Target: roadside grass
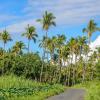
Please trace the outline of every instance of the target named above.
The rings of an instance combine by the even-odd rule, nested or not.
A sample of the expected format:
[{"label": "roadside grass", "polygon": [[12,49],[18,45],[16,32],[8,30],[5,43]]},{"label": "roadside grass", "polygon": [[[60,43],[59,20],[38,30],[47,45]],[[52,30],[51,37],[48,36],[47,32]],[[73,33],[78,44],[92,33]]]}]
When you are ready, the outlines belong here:
[{"label": "roadside grass", "polygon": [[76,88],[82,88],[86,90],[86,93],[85,100],[100,100],[100,81],[95,80],[93,81],[87,82],[73,86]]},{"label": "roadside grass", "polygon": [[58,94],[61,92],[62,92],[67,88],[63,86],[58,84],[51,85],[49,84],[41,83],[29,80],[24,79],[24,78],[14,76],[10,75],[12,76],[1,76],[0,79],[0,100],[43,100],[48,97],[53,95]]}]

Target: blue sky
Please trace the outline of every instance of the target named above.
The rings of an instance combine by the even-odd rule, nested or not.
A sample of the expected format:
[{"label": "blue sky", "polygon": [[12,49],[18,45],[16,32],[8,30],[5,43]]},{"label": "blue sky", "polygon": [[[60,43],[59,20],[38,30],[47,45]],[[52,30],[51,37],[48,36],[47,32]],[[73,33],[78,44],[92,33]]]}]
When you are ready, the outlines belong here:
[{"label": "blue sky", "polygon": [[[76,37],[79,35],[83,35],[82,30],[87,24],[90,19],[94,19],[96,23],[100,26],[100,0],[0,0],[0,31],[4,30],[6,28],[11,35],[12,35],[13,41],[14,42],[8,43],[6,49],[7,49],[12,46],[15,42],[16,41],[20,41],[20,40],[24,41],[27,46],[27,41],[26,39],[21,37],[20,35],[25,31],[25,26],[26,28],[27,24],[33,25],[37,28],[37,32],[39,36],[39,38],[38,40],[42,38],[42,37],[45,32],[41,29],[41,25],[35,21],[37,20],[35,19],[41,18],[45,10],[46,10],[53,13],[56,17],[56,22],[57,26],[56,27],[52,27],[49,31],[49,36],[52,36],[58,34],[65,34],[67,38],[68,39],[72,37]],[[38,44],[33,44],[35,43],[31,42],[31,50],[36,51],[38,50],[39,52]],[[93,33],[92,40],[95,40],[100,34],[100,32]],[[0,47],[2,46],[2,42],[0,42]]]}]

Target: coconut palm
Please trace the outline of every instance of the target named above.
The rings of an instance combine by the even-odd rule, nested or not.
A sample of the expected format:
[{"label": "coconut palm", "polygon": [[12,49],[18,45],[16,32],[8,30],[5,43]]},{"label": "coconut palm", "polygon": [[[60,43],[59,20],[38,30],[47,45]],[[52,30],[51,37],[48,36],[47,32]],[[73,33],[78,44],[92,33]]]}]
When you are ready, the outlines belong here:
[{"label": "coconut palm", "polygon": [[12,51],[15,55],[20,54],[21,54],[23,49],[25,49],[25,44],[21,41],[17,41],[19,42],[16,42],[12,49]]},{"label": "coconut palm", "polygon": [[[46,13],[44,13],[42,18],[37,20],[38,23],[39,21],[42,25],[42,29],[46,31],[45,37],[47,38],[48,36],[48,30],[49,30],[51,26],[56,26],[56,25],[55,21],[54,21],[56,17],[51,13],[50,13],[46,11],[44,12]],[[47,60],[48,62],[48,56],[47,47],[44,47],[44,51],[44,55],[46,55],[45,53],[47,53]]]},{"label": "coconut palm", "polygon": [[87,38],[85,36],[81,37],[80,36],[77,38],[78,40],[79,52],[79,57],[81,58],[82,53],[84,48],[84,45],[88,44],[87,43]]},{"label": "coconut palm", "polygon": [[[84,36],[83,37],[78,37],[78,44],[79,44],[79,58],[80,58],[80,60],[82,60],[82,55],[84,55],[85,58],[84,61],[80,61],[83,62],[82,64],[82,69],[84,69],[82,70],[83,73],[82,73],[82,82],[84,82],[86,77],[85,76],[86,76],[86,64],[88,59],[88,53],[89,53],[89,45],[87,45],[87,38]],[[85,61],[85,62],[84,62]]]},{"label": "coconut palm", "polygon": [[58,59],[59,71],[59,81],[58,79],[59,83],[61,78],[61,73],[62,61],[62,50],[61,49],[63,45],[64,47],[64,44],[66,40],[66,39],[65,35],[61,34],[63,35],[58,35],[56,39],[55,38],[55,43],[58,53]]},{"label": "coconut palm", "polygon": [[55,46],[56,44],[55,43],[56,37],[54,35],[52,38],[48,38],[47,41],[47,49],[49,50],[51,58],[51,62],[54,63],[54,56]]},{"label": "coconut palm", "polygon": [[56,24],[54,20],[56,18],[53,14],[46,11],[45,12],[42,19],[40,19],[36,20],[42,24],[43,31],[44,29],[46,31],[46,35],[44,36],[48,37],[48,34],[47,33],[50,27],[52,26],[56,26]]},{"label": "coconut palm", "polygon": [[4,47],[4,51],[5,49],[5,44],[6,46],[7,42],[12,41],[11,37],[7,30],[5,30],[1,33],[0,38],[0,40],[3,41]]},{"label": "coconut palm", "polygon": [[74,57],[75,53],[74,55],[76,46],[76,42],[75,38],[71,38],[69,42],[70,42],[70,49],[71,61],[71,69],[73,70],[72,75],[72,85],[76,84],[75,83],[75,66],[73,65],[74,61]]},{"label": "coconut palm", "polygon": [[[45,54],[45,50],[44,49],[47,45],[46,39],[47,40],[45,36],[43,36],[42,40],[38,41],[40,42],[39,45],[40,48],[43,48],[43,53],[44,53],[42,57],[42,60],[44,60]],[[42,80],[43,71],[44,65],[44,61],[42,61],[42,63],[40,75],[40,83]]]},{"label": "coconut palm", "polygon": [[38,36],[36,32],[36,28],[34,26],[30,26],[28,25],[27,29],[26,27],[26,32],[21,35],[24,36],[28,39],[28,54],[30,51],[30,41],[33,40],[34,42],[35,43],[36,43],[36,39]]},{"label": "coconut palm", "polygon": [[98,25],[93,21],[95,20],[90,20],[87,27],[82,30],[82,31],[87,33],[88,35],[89,43],[89,45],[91,41],[91,37],[94,32],[99,31],[100,31],[100,28],[96,26]]},{"label": "coconut palm", "polygon": [[62,55],[61,53],[62,56],[63,64],[65,68],[65,80],[64,84],[66,85],[66,83],[69,87],[69,75],[68,77],[69,71],[69,66],[68,68],[69,60],[69,48],[67,44],[66,43],[63,47],[62,45],[61,51]]},{"label": "coconut palm", "polygon": [[46,41],[46,37],[44,35],[43,37],[39,42],[39,47],[41,48],[45,48],[47,46]]},{"label": "coconut palm", "polygon": [[66,39],[65,35],[61,34],[63,35],[58,35],[55,41],[55,44],[58,52],[59,58],[58,59],[58,63],[61,67],[61,61],[62,59],[61,58],[62,54],[61,49],[63,45],[64,47],[64,44],[66,40]]}]

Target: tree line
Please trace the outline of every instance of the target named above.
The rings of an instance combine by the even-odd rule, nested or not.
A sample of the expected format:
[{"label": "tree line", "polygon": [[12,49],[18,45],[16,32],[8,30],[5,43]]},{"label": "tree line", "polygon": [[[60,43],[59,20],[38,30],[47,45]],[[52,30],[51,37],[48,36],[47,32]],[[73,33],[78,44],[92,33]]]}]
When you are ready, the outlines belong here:
[{"label": "tree line", "polygon": [[[100,31],[100,29],[94,21],[95,20],[90,20],[86,28],[83,29],[82,32],[86,32],[88,37],[84,36],[79,36],[76,38],[72,37],[71,39],[67,40],[65,35],[64,34],[60,34],[56,36],[48,37],[48,31],[49,31],[51,26],[52,26],[56,27],[56,23],[55,21],[56,17],[51,13],[45,11],[42,18],[37,20],[42,26],[43,30],[45,30],[45,33],[43,37],[39,42],[39,47],[43,49],[43,53],[41,58],[38,53],[36,53],[30,52],[30,42],[32,39],[35,44],[37,39],[38,39],[38,35],[34,26],[30,26],[28,23],[28,25],[25,32],[21,34],[28,40],[27,46],[21,41],[17,41],[13,47],[12,47],[8,50],[5,49],[7,42],[13,41],[12,40],[12,38],[8,31],[6,30],[0,33],[0,39],[3,43],[3,49],[1,46],[0,51],[0,73],[1,75],[8,74],[12,73],[18,76],[22,76],[38,81],[52,83],[50,84],[59,83],[64,84],[69,86],[78,83],[88,81],[88,80],[99,79],[100,74],[100,47],[96,48],[96,50],[95,51],[91,51],[90,45],[91,41],[91,35],[97,31]],[[27,53],[24,52],[25,48],[27,51]]]}]

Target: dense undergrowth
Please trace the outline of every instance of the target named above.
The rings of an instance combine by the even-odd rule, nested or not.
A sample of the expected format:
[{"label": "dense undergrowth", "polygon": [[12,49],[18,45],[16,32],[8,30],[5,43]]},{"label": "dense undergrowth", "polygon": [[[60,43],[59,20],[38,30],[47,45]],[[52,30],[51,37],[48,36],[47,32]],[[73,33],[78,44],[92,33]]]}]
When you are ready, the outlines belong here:
[{"label": "dense undergrowth", "polygon": [[86,92],[85,100],[100,100],[100,81],[92,81],[90,82],[86,82],[75,86],[75,87],[79,88],[83,88],[87,91]]},{"label": "dense undergrowth", "polygon": [[64,91],[65,87],[61,85],[56,84],[52,85],[43,83],[39,83],[34,81],[24,79],[19,77],[20,78],[13,76],[4,76],[0,77],[0,100],[43,100],[48,97],[59,93]]}]

